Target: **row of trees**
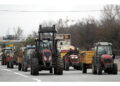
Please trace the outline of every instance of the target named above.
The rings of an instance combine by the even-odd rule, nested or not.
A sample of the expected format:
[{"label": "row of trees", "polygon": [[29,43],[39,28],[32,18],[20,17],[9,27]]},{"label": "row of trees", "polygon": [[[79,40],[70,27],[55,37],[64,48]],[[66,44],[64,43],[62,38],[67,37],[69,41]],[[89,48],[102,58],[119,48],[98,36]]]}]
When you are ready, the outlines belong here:
[{"label": "row of trees", "polygon": [[[71,34],[72,40],[71,39],[72,45],[73,45],[80,48],[81,49],[87,49],[92,47],[95,42],[102,41],[112,42],[113,43],[113,47],[115,51],[116,50],[119,51],[120,49],[120,6],[118,5],[107,5],[107,7],[106,5],[102,11],[101,9],[101,19],[99,21],[93,18],[93,17],[85,19],[81,21],[79,21],[76,23],[72,25],[68,26],[66,22],[69,20],[64,21],[61,19],[56,23],[56,27],[58,31],[58,33],[64,33]],[[33,38],[37,37],[37,34],[34,30],[33,34],[29,35],[27,39],[26,40],[26,44],[33,44],[34,42]],[[46,25],[50,26],[55,23],[54,22],[50,22],[48,23],[44,23],[44,27]]]},{"label": "row of trees", "polygon": [[73,45],[82,49],[87,49],[92,47],[95,42],[101,41],[105,41],[112,42],[113,44],[113,48],[116,50],[120,50],[120,6],[118,5],[109,5],[105,6],[103,10],[101,12],[101,19],[98,21],[93,18],[89,18],[82,21],[78,22],[75,24],[68,27],[65,27],[59,28],[59,33],[70,33],[72,36],[72,45]]}]

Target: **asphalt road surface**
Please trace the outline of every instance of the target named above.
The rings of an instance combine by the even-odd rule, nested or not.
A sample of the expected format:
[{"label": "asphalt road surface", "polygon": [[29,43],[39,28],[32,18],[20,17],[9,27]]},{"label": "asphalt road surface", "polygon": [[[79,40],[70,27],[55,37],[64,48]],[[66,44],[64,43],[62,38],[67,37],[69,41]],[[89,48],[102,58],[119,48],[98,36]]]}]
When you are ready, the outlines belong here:
[{"label": "asphalt road surface", "polygon": [[59,75],[49,74],[49,71],[43,71],[39,72],[39,75],[38,76],[34,76],[30,75],[30,71],[26,72],[20,71],[17,70],[17,66],[14,67],[14,69],[7,69],[6,66],[1,66],[0,64],[0,82],[86,82],[84,81],[91,82],[119,82],[120,80],[120,73],[119,71],[118,75],[110,75],[106,74],[100,75],[93,75],[91,69],[89,69],[87,74],[82,74],[82,71],[78,70],[75,70],[71,68],[70,71],[64,71],[64,74],[63,75]]}]

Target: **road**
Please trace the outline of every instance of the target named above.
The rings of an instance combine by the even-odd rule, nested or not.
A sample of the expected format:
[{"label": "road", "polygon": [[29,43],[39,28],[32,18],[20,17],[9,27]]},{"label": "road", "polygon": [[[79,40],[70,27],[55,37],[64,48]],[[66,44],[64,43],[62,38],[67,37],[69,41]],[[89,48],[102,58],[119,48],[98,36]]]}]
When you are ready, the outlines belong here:
[{"label": "road", "polygon": [[48,73],[50,72],[46,71],[39,72],[39,75],[37,76],[32,76],[30,75],[30,71],[26,72],[19,71],[18,72],[17,67],[16,65],[14,69],[7,69],[6,66],[1,66],[0,64],[0,82],[87,82],[85,81],[92,82],[113,82],[111,81],[119,82],[120,80],[120,73],[119,71],[118,75],[109,75],[105,74],[101,75],[93,75],[91,69],[89,69],[87,74],[82,74],[82,71],[77,70],[73,70],[72,67],[70,71],[64,71],[64,74],[62,75],[56,75],[50,74]]}]

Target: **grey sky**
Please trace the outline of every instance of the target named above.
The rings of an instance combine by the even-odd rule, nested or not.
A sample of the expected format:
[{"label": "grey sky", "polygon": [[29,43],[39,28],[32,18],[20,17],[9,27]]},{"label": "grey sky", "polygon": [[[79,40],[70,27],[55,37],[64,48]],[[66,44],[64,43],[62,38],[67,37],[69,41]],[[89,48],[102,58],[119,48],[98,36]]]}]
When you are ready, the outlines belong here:
[{"label": "grey sky", "polygon": [[[26,0],[2,0],[2,3],[4,4],[0,4],[0,10],[4,10],[21,11],[82,11],[78,13],[76,12],[51,12],[53,13],[45,12],[8,12],[0,11],[0,36],[6,35],[8,32],[7,30],[9,29],[9,33],[13,34],[12,33],[14,32],[14,28],[17,28],[19,26],[24,30],[24,34],[25,36],[35,30],[36,32],[38,29],[38,27],[42,22],[55,21],[55,22],[59,20],[60,18],[64,20],[68,18],[69,19],[76,21],[77,20],[81,20],[83,18],[88,18],[90,16],[94,17],[95,19],[99,19],[100,15],[100,11],[92,12],[89,11],[90,10],[102,10],[104,5],[108,4],[106,0],[103,1],[104,3],[101,3],[102,1],[98,0],[101,4],[96,3],[91,3],[80,2],[81,0],[77,1],[79,0],[46,0],[44,2],[44,0],[37,2],[39,0],[29,0],[27,5]],[[6,5],[4,1],[6,1],[7,4]],[[9,2],[12,1],[13,1],[13,3]],[[24,3],[23,5],[23,1],[25,1]],[[91,0],[93,1],[95,0]],[[87,12],[88,10],[89,12]],[[22,2],[19,2],[20,1]]]}]

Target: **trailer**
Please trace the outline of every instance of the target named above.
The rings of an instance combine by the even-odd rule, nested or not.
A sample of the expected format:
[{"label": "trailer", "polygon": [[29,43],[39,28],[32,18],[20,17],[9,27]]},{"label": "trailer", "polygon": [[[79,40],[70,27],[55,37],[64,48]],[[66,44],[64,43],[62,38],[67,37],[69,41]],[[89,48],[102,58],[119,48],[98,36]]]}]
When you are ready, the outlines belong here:
[{"label": "trailer", "polygon": [[82,71],[83,73],[87,73],[87,69],[92,69],[93,58],[95,51],[80,51],[80,62],[82,65]]}]

